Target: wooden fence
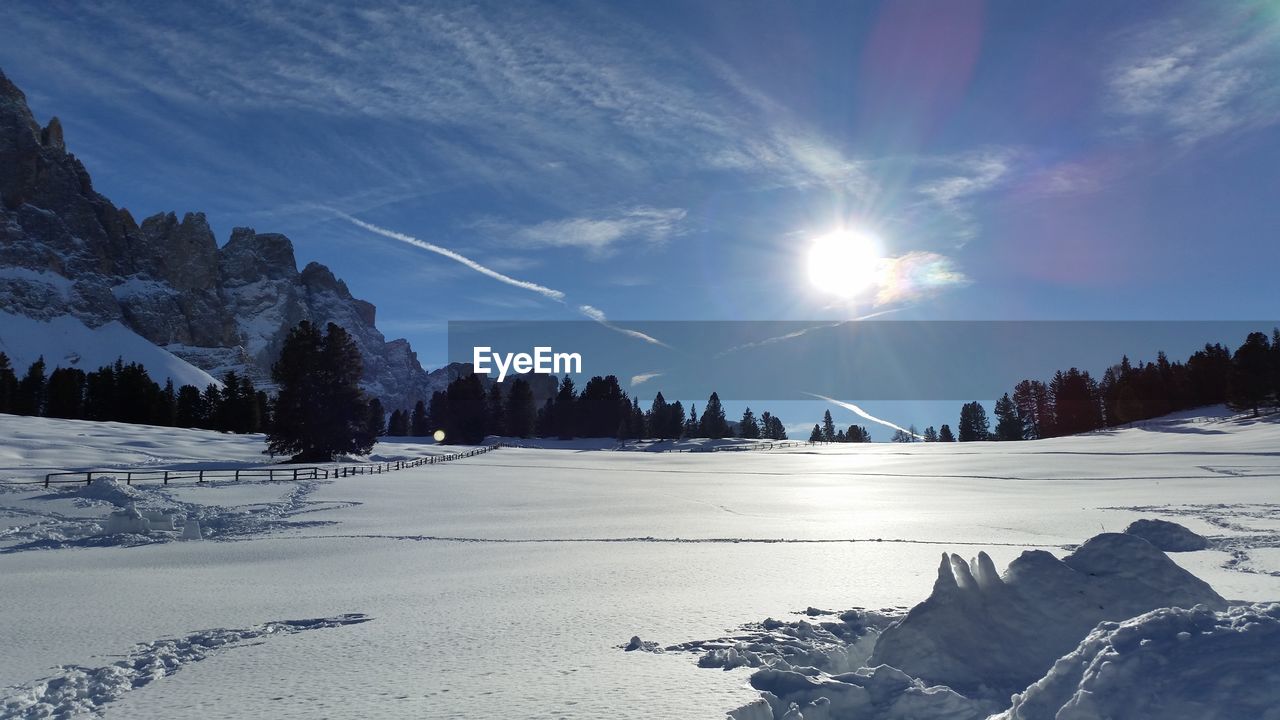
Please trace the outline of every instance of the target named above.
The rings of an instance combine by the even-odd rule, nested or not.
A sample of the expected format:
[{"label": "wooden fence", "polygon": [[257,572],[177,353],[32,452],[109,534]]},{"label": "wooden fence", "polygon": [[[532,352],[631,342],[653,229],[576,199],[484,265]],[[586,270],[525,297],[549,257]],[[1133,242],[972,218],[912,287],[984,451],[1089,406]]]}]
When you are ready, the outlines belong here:
[{"label": "wooden fence", "polygon": [[180,482],[202,483],[219,480],[236,482],[253,480],[266,481],[294,481],[338,478],[391,472],[426,465],[433,465],[483,454],[499,448],[501,443],[453,453],[424,456],[407,460],[327,466],[305,466],[187,470],[102,470],[47,473],[42,484],[46,487],[56,484],[91,484],[93,479],[108,477],[123,479],[131,486],[133,482],[170,484]]}]

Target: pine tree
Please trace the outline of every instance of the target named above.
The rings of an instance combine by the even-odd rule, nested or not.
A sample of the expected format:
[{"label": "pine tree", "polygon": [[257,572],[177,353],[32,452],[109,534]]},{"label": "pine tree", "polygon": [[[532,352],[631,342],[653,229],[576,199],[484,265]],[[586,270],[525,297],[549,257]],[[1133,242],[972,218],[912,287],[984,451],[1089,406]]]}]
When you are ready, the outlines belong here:
[{"label": "pine tree", "polygon": [[272,378],[279,388],[272,431],[267,437],[269,452],[274,455],[291,454],[294,462],[327,461],[339,454],[368,454],[376,440],[368,431],[368,406],[359,385],[362,363],[358,348],[345,330],[333,323],[329,324],[324,335],[306,320],[290,332],[283,345],[279,360],[272,366]]},{"label": "pine tree", "polygon": [[414,437],[427,437],[432,435],[433,431],[428,422],[428,414],[426,406],[422,400],[418,400],[415,404],[409,420],[409,434]]},{"label": "pine tree", "polygon": [[771,415],[767,424],[768,436],[770,440],[787,440],[788,438],[784,425],[780,418],[775,415]]},{"label": "pine tree", "polygon": [[940,426],[938,438],[938,442],[955,442],[955,438],[949,425],[947,423]]},{"label": "pine tree", "polygon": [[548,398],[545,402],[541,409],[538,410],[535,420],[535,436],[543,438],[552,437],[554,434],[553,430],[554,422],[554,402],[552,398]]},{"label": "pine tree", "polygon": [[669,406],[666,419],[667,425],[665,436],[672,439],[678,439],[684,434],[685,418],[683,405],[681,401],[677,400]]},{"label": "pine tree", "polygon": [[928,426],[923,433],[924,441],[927,442],[937,442],[939,438],[938,432],[934,426]]},{"label": "pine tree", "polygon": [[219,419],[222,402],[222,392],[215,384],[208,384],[201,396],[201,423],[199,427],[206,429],[219,429]]},{"label": "pine tree", "polygon": [[832,416],[828,408],[824,413],[821,430],[824,442],[833,442],[835,439],[835,428]]},{"label": "pine tree", "polygon": [[368,402],[367,419],[367,432],[376,438],[387,434],[387,427],[385,410],[381,402],[378,398],[374,397]]},{"label": "pine tree", "polygon": [[[1102,403],[1098,385],[1087,372],[1073,367],[1065,372],[1059,370],[1049,384],[1049,389],[1053,410],[1053,422],[1054,435],[1060,436],[1093,431],[1102,427]],[[1124,382],[1123,372],[1120,381]]]},{"label": "pine tree", "polygon": [[487,394],[479,375],[472,373],[458,378],[452,381],[445,392],[446,402],[446,421],[443,429],[449,442],[457,444],[480,444],[488,433],[487,402]]},{"label": "pine tree", "polygon": [[687,438],[697,438],[701,436],[697,410],[696,409],[696,404],[691,404],[689,416],[685,419],[680,437]]},{"label": "pine tree", "polygon": [[819,425],[815,423],[808,441],[811,443],[819,443],[824,442],[824,436]]},{"label": "pine tree", "polygon": [[914,441],[914,437],[906,431],[900,429],[896,429],[890,441],[897,443],[910,443]]},{"label": "pine tree", "polygon": [[620,427],[625,425],[624,421],[632,408],[615,375],[603,376],[592,377],[585,385],[577,400],[575,408],[575,419],[576,435],[582,437],[616,437]]},{"label": "pine tree", "polygon": [[191,385],[184,385],[178,389],[176,408],[175,426],[185,428],[193,428],[202,425],[202,399],[199,389]]},{"label": "pine tree", "polygon": [[386,435],[389,437],[404,437],[408,436],[409,430],[409,415],[407,411],[397,409],[392,412],[388,421]]},{"label": "pine tree", "polygon": [[702,415],[698,423],[700,435],[705,438],[718,439],[726,437],[729,433],[728,425],[724,411],[717,393],[712,392]]},{"label": "pine tree", "polygon": [[563,440],[572,439],[577,429],[577,396],[572,378],[566,374],[562,380],[555,398],[552,417],[552,428],[556,437]]},{"label": "pine tree", "polygon": [[159,425],[170,427],[174,426],[176,422],[177,404],[177,393],[172,378],[167,378],[161,397],[161,405],[155,423]]},{"label": "pine tree", "polygon": [[995,431],[995,439],[1005,441],[1022,440],[1024,436],[1024,427],[1018,415],[1017,408],[1007,392],[995,404],[994,413],[997,421]]},{"label": "pine tree", "polygon": [[670,409],[661,392],[658,392],[655,396],[647,416],[647,423],[649,430],[649,435],[655,439],[664,440],[671,437],[668,433]]},{"label": "pine tree", "polygon": [[989,438],[989,421],[984,408],[979,402],[974,401],[963,405],[958,426],[958,439],[962,442],[985,440]]},{"label": "pine tree", "polygon": [[1016,408],[1018,418],[1024,428],[1024,438],[1035,439],[1051,436],[1051,411],[1047,387],[1043,382],[1031,380],[1023,380],[1015,387],[1011,398]]},{"label": "pine tree", "polygon": [[263,423],[262,410],[258,397],[258,392],[251,379],[247,376],[242,376],[240,386],[241,408],[238,426],[243,433],[257,433],[263,431]]},{"label": "pine tree", "polygon": [[739,437],[745,439],[756,439],[760,438],[761,434],[760,426],[750,408],[751,407],[747,407],[744,412],[740,421],[738,433]]},{"label": "pine tree", "polygon": [[46,383],[45,362],[42,355],[38,360],[33,363],[18,384],[14,407],[14,412],[19,415],[38,416],[42,414]]},{"label": "pine tree", "polygon": [[514,437],[527,438],[533,434],[536,416],[535,407],[535,402],[531,387],[527,381],[522,378],[515,378],[507,395],[504,413],[507,434]]},{"label": "pine tree", "polygon": [[7,355],[0,353],[0,413],[9,414],[14,412],[16,399],[18,381]]},{"label": "pine tree", "polygon": [[1228,394],[1231,405],[1238,408],[1251,410],[1254,416],[1258,416],[1261,405],[1268,400],[1271,393],[1271,375],[1272,349],[1266,334],[1259,332],[1253,332],[1248,335],[1244,343],[1235,351],[1232,360]]},{"label": "pine tree", "polygon": [[633,398],[631,410],[631,424],[633,436],[638,439],[643,439],[648,437],[648,430],[645,413],[640,406],[638,398]]},{"label": "pine tree", "polygon": [[270,433],[272,426],[272,422],[274,401],[266,392],[262,390],[255,391],[255,402],[257,407],[258,427],[257,432]]},{"label": "pine tree", "polygon": [[240,381],[239,376],[234,370],[230,370],[222,377],[222,388],[220,400],[216,413],[216,429],[226,432],[239,432],[237,425],[242,412],[243,402],[240,392]]},{"label": "pine tree", "polygon": [[1277,405],[1280,405],[1280,328],[1274,328],[1271,343],[1271,389],[1273,402]]},{"label": "pine tree", "polygon": [[82,370],[71,368],[54,368],[47,381],[44,411],[45,416],[55,418],[78,419],[83,418],[84,390],[86,375]]},{"label": "pine tree", "polygon": [[503,436],[508,434],[506,419],[506,406],[501,384],[495,382],[490,387],[487,400],[488,434]]}]

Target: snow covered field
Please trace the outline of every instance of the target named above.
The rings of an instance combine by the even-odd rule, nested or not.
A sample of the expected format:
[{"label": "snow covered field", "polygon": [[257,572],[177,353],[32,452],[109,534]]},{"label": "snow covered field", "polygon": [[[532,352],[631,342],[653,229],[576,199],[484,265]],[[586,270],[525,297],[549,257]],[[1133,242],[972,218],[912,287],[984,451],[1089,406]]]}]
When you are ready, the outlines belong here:
[{"label": "snow covered field", "polygon": [[[0,717],[35,717],[79,708],[111,718],[353,717],[716,718],[759,699],[750,668],[699,669],[701,651],[623,652],[632,635],[662,647],[771,630],[739,630],[770,617],[808,625],[834,616],[790,614],[807,609],[870,608],[895,617],[933,593],[943,551],[970,558],[984,551],[998,571],[1030,548],[1064,558],[1087,539],[1145,517],[1174,520],[1210,538],[1210,549],[1168,555],[1228,600],[1280,601],[1280,422],[1187,417],[1109,433],[1026,443],[844,445],[759,452],[669,454],[568,449],[504,449],[478,457],[388,474],[317,482],[126,488],[104,484],[56,489],[0,485],[0,689]],[[255,439],[213,433],[0,416],[0,480],[39,478],[48,469],[262,462]],[[1117,652],[1133,636],[1161,626],[1212,639],[1266,620],[1265,611],[1240,609],[1236,617],[1165,614],[1099,632],[1076,660],[1024,701],[1014,717],[1041,717],[1035,709],[1070,695],[1094,652]],[[204,541],[181,541],[177,531],[149,537],[93,535],[109,513],[130,501],[141,511],[170,511],[202,522]],[[378,457],[411,457],[440,448],[382,442]],[[1152,671],[1138,657],[1128,666],[1141,678]],[[898,680],[881,672],[873,682],[895,687]]]}]

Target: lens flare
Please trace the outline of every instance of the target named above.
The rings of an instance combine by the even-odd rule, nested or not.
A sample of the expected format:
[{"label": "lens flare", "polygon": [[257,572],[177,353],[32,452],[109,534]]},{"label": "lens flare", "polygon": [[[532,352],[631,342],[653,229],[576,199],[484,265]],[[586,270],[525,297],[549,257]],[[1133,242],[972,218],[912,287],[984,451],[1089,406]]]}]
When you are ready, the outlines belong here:
[{"label": "lens flare", "polygon": [[883,266],[883,258],[879,241],[872,234],[851,230],[841,230],[816,238],[808,250],[807,266],[810,283],[819,291],[843,298],[850,298],[860,295],[878,284]]}]

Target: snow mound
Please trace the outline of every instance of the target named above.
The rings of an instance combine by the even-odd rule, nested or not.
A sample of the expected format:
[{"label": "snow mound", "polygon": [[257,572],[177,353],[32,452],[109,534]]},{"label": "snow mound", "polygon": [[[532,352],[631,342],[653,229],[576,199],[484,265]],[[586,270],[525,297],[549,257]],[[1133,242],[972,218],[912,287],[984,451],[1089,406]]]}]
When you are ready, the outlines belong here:
[{"label": "snow mound", "polygon": [[737,720],[745,720],[783,718],[787,720],[836,720],[842,718],[875,718],[879,720],[981,720],[1000,708],[989,701],[972,700],[942,686],[929,686],[895,668],[882,665],[874,668],[862,668],[854,672],[824,677],[815,677],[802,672],[772,669],[758,670],[750,679],[751,686],[761,691],[767,708],[755,702],[729,715]]},{"label": "snow mound", "polygon": [[102,535],[131,534],[148,534],[152,528],[149,520],[140,513],[133,505],[129,504],[126,508],[114,511],[107,517],[102,526]]},{"label": "snow mound", "polygon": [[1131,720],[1226,720],[1280,717],[1280,607],[1277,603],[1233,607],[1225,612],[1215,612],[1206,607],[1161,609],[1118,623],[1102,623],[1074,651],[1058,660],[1044,678],[1013,698],[1012,708],[998,717],[1002,720],[1102,720],[1110,717]]},{"label": "snow mound", "polygon": [[1131,535],[1111,533],[1096,536],[1061,561],[1045,551],[1027,551],[1011,563],[1003,576],[998,575],[990,558],[983,552],[970,564],[955,555],[944,554],[931,596],[881,634],[868,665],[889,664],[931,685],[940,683],[972,697],[1003,698],[1023,689],[1043,675],[1059,657],[1071,650],[1098,622],[1124,620],[1157,608],[1205,606],[1222,610],[1227,604],[1208,584],[1181,568],[1148,541]]},{"label": "snow mound", "polygon": [[882,630],[900,618],[900,613],[884,612],[857,608],[839,614],[839,619],[817,622],[804,619],[791,623],[768,618],[761,623],[746,624],[743,632],[728,638],[703,641],[693,641],[667,647],[667,651],[699,652],[698,667],[730,670],[739,667],[759,668],[763,667],[810,672],[843,673],[861,668],[868,658]]},{"label": "snow mound", "polygon": [[1206,538],[1177,523],[1158,519],[1139,519],[1128,526],[1124,531],[1127,534],[1143,538],[1161,550],[1167,552],[1186,552],[1202,550],[1210,546]]},{"label": "snow mound", "polygon": [[215,629],[198,632],[182,638],[159,640],[135,646],[128,656],[110,665],[94,668],[71,665],[62,666],[55,675],[7,690],[7,695],[0,698],[0,718],[63,718],[84,715],[100,715],[103,706],[120,698],[123,694],[178,672],[185,665],[205,659],[209,654],[222,648],[243,645],[247,641],[311,630],[363,623],[373,618],[361,614],[346,614],[333,617],[271,622],[244,629]]},{"label": "snow mound", "polygon": [[138,490],[111,476],[93,478],[89,484],[79,487],[66,493],[67,496],[89,500],[104,501],[122,508],[126,507],[141,498],[143,494]]}]

